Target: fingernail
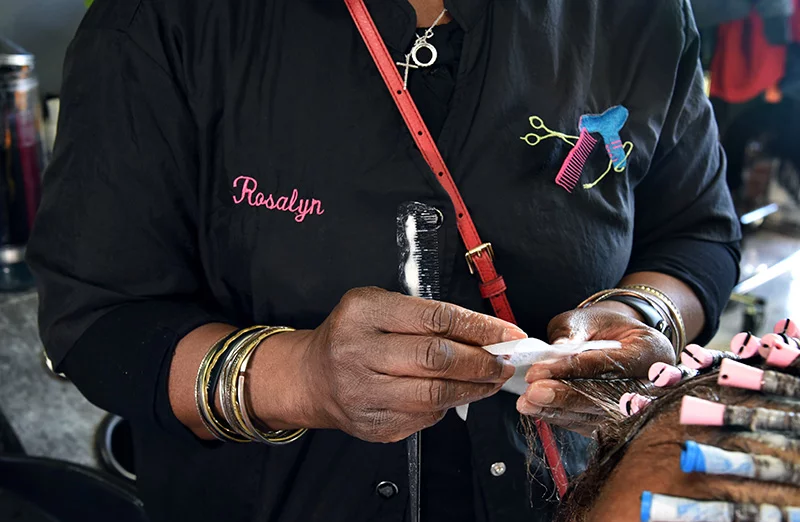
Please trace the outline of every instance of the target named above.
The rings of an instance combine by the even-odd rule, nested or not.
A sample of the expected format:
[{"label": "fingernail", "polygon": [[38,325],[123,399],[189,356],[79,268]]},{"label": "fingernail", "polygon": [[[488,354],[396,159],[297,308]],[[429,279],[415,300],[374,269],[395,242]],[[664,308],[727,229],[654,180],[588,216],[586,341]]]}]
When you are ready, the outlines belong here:
[{"label": "fingernail", "polygon": [[541,413],[541,409],[529,403],[524,397],[520,397],[517,402],[517,411],[524,415],[536,415]]},{"label": "fingernail", "polygon": [[498,356],[497,359],[503,366],[503,369],[501,375],[502,378],[507,379],[511,378],[515,373],[516,369],[514,365],[509,362],[504,356]]},{"label": "fingernail", "polygon": [[552,377],[552,373],[549,369],[541,367],[532,366],[527,373],[525,378],[526,382],[531,383],[541,380],[545,379],[549,379]]},{"label": "fingernail", "polygon": [[544,406],[549,405],[555,400],[555,391],[549,387],[543,386],[532,386],[525,392],[525,399],[532,404]]},{"label": "fingernail", "polygon": [[508,342],[516,340],[524,339],[528,337],[526,333],[519,329],[515,328],[511,328],[509,329],[505,329],[503,333],[502,338],[503,342]]}]

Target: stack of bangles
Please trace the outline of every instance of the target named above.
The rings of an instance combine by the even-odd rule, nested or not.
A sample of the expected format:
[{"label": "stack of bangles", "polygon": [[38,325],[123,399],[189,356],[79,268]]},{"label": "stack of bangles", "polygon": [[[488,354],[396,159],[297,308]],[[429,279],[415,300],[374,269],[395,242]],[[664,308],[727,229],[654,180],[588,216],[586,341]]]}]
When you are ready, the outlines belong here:
[{"label": "stack of bangles", "polygon": [[654,309],[661,318],[659,325],[650,325],[658,329],[669,338],[671,343],[675,349],[678,357],[687,343],[685,326],[679,310],[675,304],[667,295],[655,288],[645,285],[631,285],[626,287],[603,290],[593,295],[580,304],[578,308],[586,308],[603,301],[610,300],[619,300],[623,302],[627,300],[634,300],[645,303]]},{"label": "stack of bangles", "polygon": [[[259,428],[252,418],[245,391],[248,364],[251,357],[261,342],[271,336],[279,333],[293,331],[292,328],[256,326],[233,332],[213,345],[202,361],[197,376],[195,390],[195,400],[198,411],[205,426],[218,440],[234,442],[260,442],[272,445],[287,444],[297,440],[307,431],[306,429],[270,431]],[[215,411],[213,399],[219,397],[222,416]]]}]

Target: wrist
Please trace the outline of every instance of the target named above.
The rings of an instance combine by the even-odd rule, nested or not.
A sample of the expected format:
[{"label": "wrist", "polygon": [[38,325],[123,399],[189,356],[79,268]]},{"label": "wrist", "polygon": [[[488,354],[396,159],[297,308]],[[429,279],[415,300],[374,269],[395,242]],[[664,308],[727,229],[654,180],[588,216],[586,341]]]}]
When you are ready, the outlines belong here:
[{"label": "wrist", "polygon": [[254,415],[266,430],[287,430],[318,427],[314,421],[313,400],[311,396],[312,387],[308,385],[305,367],[306,354],[312,330],[280,333],[265,339],[254,352],[250,365],[247,394]]}]

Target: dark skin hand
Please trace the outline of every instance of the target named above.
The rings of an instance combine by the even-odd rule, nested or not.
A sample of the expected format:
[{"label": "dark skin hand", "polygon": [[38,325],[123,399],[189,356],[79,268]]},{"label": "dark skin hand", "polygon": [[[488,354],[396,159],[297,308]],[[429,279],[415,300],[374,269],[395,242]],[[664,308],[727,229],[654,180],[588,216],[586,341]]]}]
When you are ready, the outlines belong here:
[{"label": "dark skin hand", "polygon": [[[525,377],[531,385],[517,403],[518,410],[523,414],[541,418],[553,424],[590,436],[604,415],[603,411],[582,395],[558,380],[632,378],[647,379],[647,372],[653,363],[661,361],[676,364],[675,350],[665,336],[641,322],[638,312],[623,304],[614,302],[602,302],[587,309],[570,311],[556,317],[549,323],[548,336],[551,343],[569,341],[616,340],[621,342],[622,349],[587,352],[561,360],[533,365]],[[654,273],[637,273],[625,278],[619,285],[645,284],[658,289],[671,297],[681,311],[689,339],[696,337],[701,330],[705,320],[700,302],[690,288],[680,281],[667,275]]]},{"label": "dark skin hand", "polygon": [[[449,304],[419,299],[374,288],[363,288],[348,292],[322,325],[314,330],[278,334],[265,340],[256,351],[250,365],[247,391],[255,417],[272,429],[312,428],[341,430],[360,439],[375,442],[396,442],[441,420],[448,409],[492,396],[514,374],[514,368],[500,358],[488,354],[482,346],[526,337],[523,332],[511,324]],[[175,415],[199,436],[208,439],[210,435],[201,422],[194,403],[194,382],[201,359],[213,343],[232,328],[224,325],[206,325],[191,333],[179,343],[172,363],[170,377],[170,398]]]}]

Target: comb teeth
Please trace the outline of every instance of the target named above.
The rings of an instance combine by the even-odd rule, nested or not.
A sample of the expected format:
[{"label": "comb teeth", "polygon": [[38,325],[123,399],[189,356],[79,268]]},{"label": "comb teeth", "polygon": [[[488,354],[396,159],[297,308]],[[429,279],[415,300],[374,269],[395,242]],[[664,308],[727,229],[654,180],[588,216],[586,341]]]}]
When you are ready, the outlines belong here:
[{"label": "comb teeth", "polygon": [[555,179],[556,184],[571,193],[580,180],[582,173],[584,167],[597,142],[586,130],[582,130],[578,141],[568,155]]}]

